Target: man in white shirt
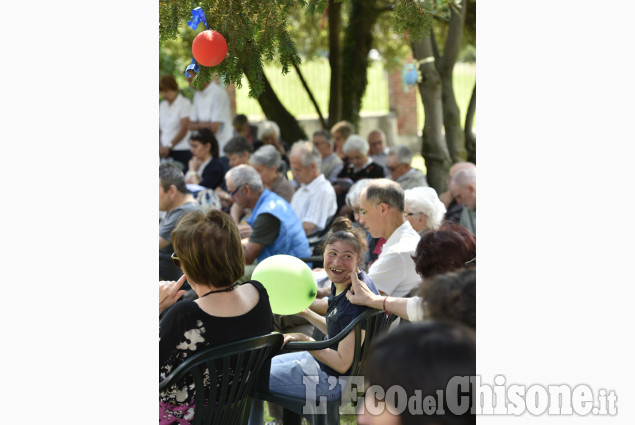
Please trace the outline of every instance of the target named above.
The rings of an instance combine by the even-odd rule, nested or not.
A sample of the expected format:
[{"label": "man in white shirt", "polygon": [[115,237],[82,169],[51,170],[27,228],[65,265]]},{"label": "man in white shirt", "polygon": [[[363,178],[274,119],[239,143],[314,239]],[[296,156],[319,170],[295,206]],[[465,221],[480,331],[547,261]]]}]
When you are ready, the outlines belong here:
[{"label": "man in white shirt", "polygon": [[315,231],[324,229],[328,219],[336,213],[337,209],[336,195],[332,185],[320,171],[321,154],[311,142],[299,141],[293,145],[289,155],[290,165],[294,178],[299,185],[291,201],[291,206],[302,223],[303,228],[307,236]]},{"label": "man in white shirt", "polygon": [[387,240],[382,248],[382,252],[368,270],[368,274],[377,288],[381,293],[395,297],[403,297],[419,286],[421,279],[415,270],[415,263],[411,257],[415,252],[420,236],[404,217],[404,192],[398,183],[387,179],[373,179],[363,190],[360,197],[360,221],[374,238],[383,238]]},{"label": "man in white shirt", "polygon": [[[208,128],[214,133],[219,145],[219,152],[223,152],[224,145],[233,137],[233,129],[229,97],[224,87],[220,86],[216,81],[213,80],[204,85],[203,90],[196,90],[194,94],[192,112],[190,118],[189,130],[197,130],[203,128]],[[191,78],[187,80],[191,83]]]}]

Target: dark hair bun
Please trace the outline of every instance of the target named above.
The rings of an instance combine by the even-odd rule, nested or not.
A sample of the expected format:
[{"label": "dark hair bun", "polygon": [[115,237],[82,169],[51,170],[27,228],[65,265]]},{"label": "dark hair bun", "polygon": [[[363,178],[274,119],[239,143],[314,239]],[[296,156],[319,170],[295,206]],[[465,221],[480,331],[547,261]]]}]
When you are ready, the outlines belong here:
[{"label": "dark hair bun", "polygon": [[351,231],[353,227],[352,223],[350,219],[346,217],[338,217],[333,223],[331,230],[333,234],[339,231],[344,231],[349,232]]}]

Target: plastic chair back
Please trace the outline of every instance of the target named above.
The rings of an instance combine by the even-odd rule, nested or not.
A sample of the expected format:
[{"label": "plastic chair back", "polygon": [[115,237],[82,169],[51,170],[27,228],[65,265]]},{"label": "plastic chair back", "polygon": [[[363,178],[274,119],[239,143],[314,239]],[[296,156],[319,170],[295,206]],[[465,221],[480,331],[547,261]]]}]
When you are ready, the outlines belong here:
[{"label": "plastic chair back", "polygon": [[[279,351],[283,341],[283,335],[276,332],[263,336],[248,338],[205,350],[193,356],[181,364],[159,384],[159,391],[163,392],[174,386],[178,389],[193,381],[195,395],[194,402],[194,415],[191,425],[229,425],[245,423],[249,414],[249,410],[256,383],[260,379],[268,378],[268,373],[271,358]],[[268,385],[268,382],[261,382],[257,385]]]}]

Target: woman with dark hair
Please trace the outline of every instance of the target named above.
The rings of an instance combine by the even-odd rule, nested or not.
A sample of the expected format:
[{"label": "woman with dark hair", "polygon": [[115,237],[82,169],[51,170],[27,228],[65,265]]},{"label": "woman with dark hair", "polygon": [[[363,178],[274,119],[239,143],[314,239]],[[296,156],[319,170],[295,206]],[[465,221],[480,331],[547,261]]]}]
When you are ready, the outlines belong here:
[{"label": "woman with dark hair", "polygon": [[[184,275],[176,282],[160,282],[160,311],[171,305],[161,320],[159,326],[159,362],[160,381],[180,364],[202,350],[245,338],[267,334],[273,331],[273,316],[267,292],[260,282],[252,280],[239,285],[238,280],[243,276],[245,259],[240,237],[236,224],[229,215],[217,210],[210,210],[205,214],[197,210],[188,213],[181,219],[171,235],[174,253],[172,258],[176,266],[182,269]],[[182,388],[173,387],[160,394],[160,424],[189,424],[188,418],[192,417],[194,405],[194,387],[192,382]],[[175,301],[183,294],[180,287],[186,278],[198,299]]]},{"label": "woman with dark hair", "polygon": [[[437,275],[467,267],[472,267],[476,265],[476,238],[471,232],[461,225],[451,222],[445,222],[436,230],[431,230],[422,235],[412,258],[415,262],[415,270],[424,281]],[[353,279],[351,290],[346,294],[349,301],[354,304],[363,305],[393,313],[402,318],[412,321],[421,321],[425,317],[420,296],[406,298],[378,295],[374,294],[360,282]]]},{"label": "woman with dark hair", "polygon": [[429,277],[464,267],[470,264],[475,265],[476,253],[476,237],[470,231],[460,224],[445,221],[437,231],[431,231],[423,234],[418,244],[413,257],[416,272],[423,278]]},{"label": "woman with dark hair", "polygon": [[206,128],[202,128],[191,133],[190,138],[191,151],[193,155],[189,162],[189,170],[186,176],[186,183],[197,184],[207,188],[216,189],[223,181],[225,173],[227,169],[219,157],[219,146],[213,132]]},{"label": "woman with dark hair", "polygon": [[423,301],[423,319],[439,319],[456,321],[476,330],[476,274],[475,267],[468,267],[463,269],[434,276],[432,279],[425,280],[422,284],[420,295]]},{"label": "woman with dark hair", "polygon": [[[366,384],[365,407],[357,417],[357,424],[365,425],[476,425],[476,417],[472,410],[475,393],[469,379],[476,375],[476,344],[474,331],[461,324],[435,320],[406,326],[401,326],[377,339],[366,363]],[[400,391],[389,391],[397,387]]]},{"label": "woman with dark hair", "polygon": [[[300,314],[320,330],[328,338],[339,334],[348,324],[365,311],[368,307],[352,305],[346,298],[353,277],[364,282],[371,292],[378,293],[371,279],[361,270],[362,256],[366,249],[366,238],[361,229],[354,227],[348,218],[338,216],[324,242],[324,269],[332,282],[326,317],[320,315],[307,308]],[[269,388],[272,393],[302,398],[315,401],[324,397],[329,401],[340,400],[342,388],[339,383],[333,386],[333,377],[347,376],[352,365],[354,352],[355,335],[352,331],[333,349],[329,348],[313,351],[293,352],[276,356],[272,359],[269,384]],[[262,403],[254,403],[249,424],[259,424],[263,423],[262,412]],[[285,344],[289,341],[314,341],[310,336],[300,333],[285,334]],[[306,379],[316,383],[315,391],[307,391]]]}]

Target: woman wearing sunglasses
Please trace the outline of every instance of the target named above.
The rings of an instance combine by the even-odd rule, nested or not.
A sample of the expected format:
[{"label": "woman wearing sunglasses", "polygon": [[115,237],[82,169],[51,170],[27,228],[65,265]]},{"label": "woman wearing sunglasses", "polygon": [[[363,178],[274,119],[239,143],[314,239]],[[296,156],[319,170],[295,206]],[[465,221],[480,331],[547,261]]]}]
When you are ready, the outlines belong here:
[{"label": "woman wearing sunglasses", "polygon": [[[250,281],[240,284],[236,281],[244,274],[245,259],[237,226],[229,215],[216,209],[204,213],[194,210],[183,217],[171,234],[174,251],[172,258],[176,266],[182,268],[183,276],[177,282],[160,282],[160,311],[172,304],[159,323],[159,343],[160,381],[181,363],[203,349],[228,343],[240,339],[267,334],[273,331],[273,317],[267,293],[264,287],[258,281]],[[186,423],[193,413],[194,394],[193,387],[187,386],[183,388],[173,388],[160,394],[160,423]],[[180,287],[186,279],[199,298],[193,300],[183,300],[175,302],[183,293]]]}]

